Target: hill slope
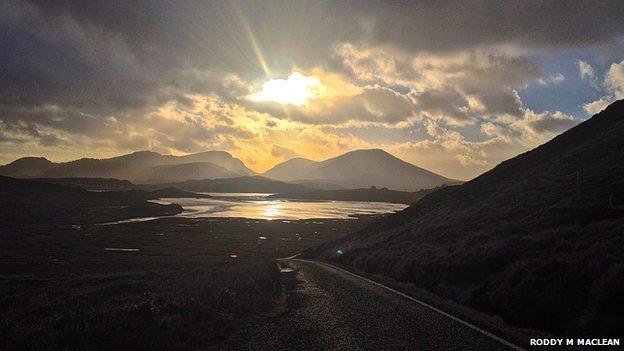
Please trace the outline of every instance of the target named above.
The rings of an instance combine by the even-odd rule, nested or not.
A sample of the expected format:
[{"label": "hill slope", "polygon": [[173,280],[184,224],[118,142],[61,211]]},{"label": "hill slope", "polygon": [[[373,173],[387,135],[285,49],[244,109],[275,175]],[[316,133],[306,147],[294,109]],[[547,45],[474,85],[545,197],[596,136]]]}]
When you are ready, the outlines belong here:
[{"label": "hill slope", "polygon": [[244,176],[256,174],[248,168],[241,161],[222,151],[210,151],[182,156],[162,155],[158,153],[147,151],[140,151],[129,154],[106,159],[99,159],[85,158],[69,162],[53,163],[44,158],[27,157],[19,159],[5,166],[0,166],[0,175],[25,178],[87,177],[94,178],[113,178],[129,180],[137,182],[160,182],[183,181],[189,179],[219,178]]},{"label": "hill slope", "polygon": [[[92,192],[81,188],[32,180],[18,179],[0,176],[0,223],[18,222],[35,223],[68,223],[72,224],[106,222],[138,217],[172,215],[182,212],[182,207],[176,204],[166,205],[158,204],[146,201],[160,196],[162,193],[151,193],[143,191],[116,191]],[[172,192],[172,188],[160,190],[168,195]]]},{"label": "hill slope", "polygon": [[287,183],[266,178],[259,176],[246,176],[244,177],[195,180],[188,180],[183,182],[151,184],[141,186],[149,190],[167,187],[173,187],[192,192],[212,192],[235,193],[271,193],[294,192],[301,192],[310,191],[310,189],[302,185]]},{"label": "hill slope", "polygon": [[[620,317],[624,312],[624,170],[624,101],[618,101],[599,114],[539,147],[502,163],[492,170],[465,184],[443,188],[430,194],[405,210],[357,233],[312,251],[308,255],[332,259],[372,272],[411,282],[439,294],[492,314],[499,315],[512,324],[536,328],[562,334],[585,333],[589,335],[620,335],[624,328]],[[334,254],[339,248],[345,254],[339,257]]]},{"label": "hill slope", "polygon": [[395,190],[415,191],[424,188],[431,188],[445,184],[454,184],[459,182],[439,175],[403,161],[380,149],[373,149],[369,150],[357,150],[320,162],[299,158],[292,159],[278,165],[263,174],[264,176],[274,179],[285,181],[319,181],[336,184],[345,188],[386,187]]},{"label": "hill slope", "polygon": [[138,174],[138,178],[142,179],[145,183],[172,182],[190,179],[227,178],[240,177],[241,173],[227,169],[209,162],[191,162],[193,163],[188,163],[168,165],[160,165],[144,169]]}]

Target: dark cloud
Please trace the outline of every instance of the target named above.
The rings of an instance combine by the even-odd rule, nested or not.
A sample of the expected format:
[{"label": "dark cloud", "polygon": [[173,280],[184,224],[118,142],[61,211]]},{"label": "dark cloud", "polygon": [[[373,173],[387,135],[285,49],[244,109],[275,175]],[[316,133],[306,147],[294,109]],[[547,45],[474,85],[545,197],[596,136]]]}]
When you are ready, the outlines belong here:
[{"label": "dark cloud", "polygon": [[466,108],[467,103],[464,97],[460,94],[453,92],[426,91],[415,96],[415,100],[420,111],[427,114],[432,117],[443,118],[447,118],[459,124],[471,122],[472,120]]},{"label": "dark cloud", "polygon": [[587,45],[606,42],[621,35],[624,31],[624,23],[621,19],[624,15],[624,3],[620,1],[590,1],[586,0],[568,1],[563,0],[551,1],[525,0],[500,1],[492,0],[468,1],[431,1],[422,0],[405,2],[375,2],[369,1],[339,2],[346,12],[356,17],[365,16],[371,19],[369,29],[374,40],[381,43],[400,43],[402,47],[414,50],[425,50],[444,51],[481,46],[504,44],[516,44],[524,47],[541,48]]},{"label": "dark cloud", "polygon": [[522,116],[522,102],[518,94],[513,91],[507,90],[502,90],[497,92],[492,92],[485,94],[481,94],[478,98],[484,109],[481,111],[477,111],[485,114],[494,115],[505,114],[520,117]]},{"label": "dark cloud", "polygon": [[[241,93],[245,88],[222,84],[220,72],[230,72],[253,80],[264,75],[254,46],[254,42],[269,67],[279,72],[289,71],[294,65],[306,67],[330,65],[332,46],[338,43],[367,41],[395,46],[409,51],[454,50],[484,45],[517,44],[527,47],[576,46],[606,41],[624,32],[624,4],[620,1],[551,1],[546,3],[539,1],[465,1],[390,3],[367,2],[265,1],[206,2],[133,1],[112,2],[70,1],[5,1],[0,4],[3,15],[0,19],[0,100],[5,103],[34,105],[48,103],[74,106],[94,114],[107,114],[139,108],[178,98],[186,92],[217,92],[225,96]],[[502,76],[514,71],[501,71],[499,75],[489,70],[487,79],[526,79],[526,76],[514,77]],[[416,73],[399,63],[396,69],[408,78]],[[206,70],[217,75],[212,80],[205,77]]]},{"label": "dark cloud", "polygon": [[568,129],[579,123],[579,120],[570,117],[565,115],[559,114],[551,114],[547,112],[535,116],[536,118],[527,121],[527,125],[533,132],[538,133],[559,133]]}]

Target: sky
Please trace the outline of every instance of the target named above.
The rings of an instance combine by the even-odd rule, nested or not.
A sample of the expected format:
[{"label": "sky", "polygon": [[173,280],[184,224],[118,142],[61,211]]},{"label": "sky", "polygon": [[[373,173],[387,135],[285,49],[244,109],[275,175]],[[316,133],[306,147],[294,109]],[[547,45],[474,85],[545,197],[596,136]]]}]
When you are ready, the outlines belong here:
[{"label": "sky", "polygon": [[0,0],[0,165],[23,156],[43,156],[55,162],[85,157],[105,158],[143,149],[178,155],[209,150],[226,150],[243,161],[258,173],[294,156],[320,160],[360,148],[381,148],[402,159],[448,177],[467,180],[489,170],[502,161],[537,146],[586,119],[624,95],[624,1],[441,1],[381,2],[359,1],[108,1],[26,1]]}]

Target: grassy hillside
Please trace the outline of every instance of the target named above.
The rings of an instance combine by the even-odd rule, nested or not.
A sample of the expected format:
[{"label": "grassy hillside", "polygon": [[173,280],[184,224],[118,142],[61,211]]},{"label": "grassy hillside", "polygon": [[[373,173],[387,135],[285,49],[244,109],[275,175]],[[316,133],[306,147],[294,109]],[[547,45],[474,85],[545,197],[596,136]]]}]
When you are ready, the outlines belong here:
[{"label": "grassy hillside", "polygon": [[[308,255],[330,259],[368,271],[406,281],[491,314],[499,315],[512,324],[537,328],[556,333],[588,333],[592,335],[622,335],[624,324],[620,317],[624,312],[624,101],[619,101],[594,117],[536,149],[504,162],[491,171],[463,185],[443,188],[428,195],[406,210],[357,233],[308,253]],[[338,248],[345,253],[340,256],[336,255]]]}]

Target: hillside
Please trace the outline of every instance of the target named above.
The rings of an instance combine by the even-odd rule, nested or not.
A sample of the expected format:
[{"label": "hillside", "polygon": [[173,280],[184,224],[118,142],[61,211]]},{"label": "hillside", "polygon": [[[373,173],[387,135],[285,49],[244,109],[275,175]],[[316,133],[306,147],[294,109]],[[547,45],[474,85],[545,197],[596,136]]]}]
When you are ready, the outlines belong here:
[{"label": "hillside", "polygon": [[[173,215],[182,212],[182,207],[176,204],[164,205],[149,202],[145,200],[159,197],[163,194],[136,190],[127,191],[93,192],[76,187],[31,180],[18,179],[0,176],[0,222],[6,223],[15,222],[38,223],[68,223],[72,224],[106,222],[139,217]],[[170,194],[172,189],[163,189],[164,194]]]},{"label": "hillside", "polygon": [[30,178],[30,180],[56,184],[81,188],[93,191],[122,191],[136,189],[139,187],[127,180],[120,180],[112,178]]},{"label": "hillside", "polygon": [[[624,312],[624,161],[624,101],[618,101],[599,114],[539,147],[502,163],[492,170],[465,184],[443,188],[430,194],[405,210],[356,233],[307,253],[311,256],[320,257],[407,282],[493,315],[500,315],[510,324],[540,329],[563,335],[621,335],[624,325],[620,317]],[[338,249],[345,253],[340,256],[335,255]]]},{"label": "hillside", "polygon": [[264,173],[263,176],[274,179],[285,181],[314,180],[312,177],[313,172],[320,166],[321,162],[311,160],[299,157],[296,157],[278,164]]},{"label": "hillside", "polygon": [[166,165],[160,165],[147,168],[139,173],[138,178],[147,183],[154,183],[173,182],[190,179],[229,178],[239,177],[242,175],[237,171],[232,171],[228,169],[209,162],[193,162],[189,163]]},{"label": "hillside", "polygon": [[320,162],[299,158],[292,159],[279,164],[262,175],[266,177],[283,181],[293,182],[314,181],[335,184],[341,187],[352,189],[374,186],[379,188],[386,187],[393,190],[416,191],[425,188],[431,188],[447,184],[455,184],[459,181],[452,180],[403,161],[380,149],[357,150]]},{"label": "hillside", "polygon": [[68,162],[55,163],[43,158],[28,157],[19,159],[9,164],[0,167],[0,175],[23,178],[57,178],[61,177],[114,178],[139,182],[161,182],[184,181],[189,179],[221,178],[254,175],[255,173],[244,165],[241,161],[222,151],[211,151],[181,156],[165,155],[148,151],[141,151],[106,159],[100,159],[84,158]]},{"label": "hillside", "polygon": [[212,192],[241,193],[245,192],[250,193],[268,193],[297,192],[309,190],[307,187],[300,185],[287,183],[258,176],[250,177],[245,177],[195,180],[190,180],[182,182],[171,183],[151,184],[142,186],[148,190],[166,187],[174,187],[188,191],[197,192]]}]

